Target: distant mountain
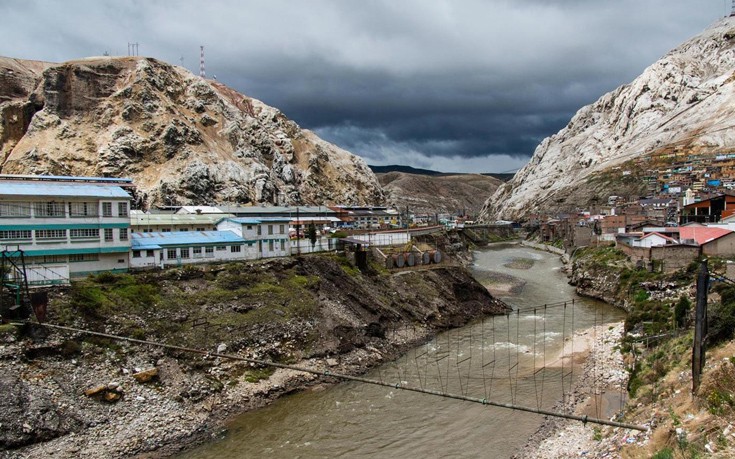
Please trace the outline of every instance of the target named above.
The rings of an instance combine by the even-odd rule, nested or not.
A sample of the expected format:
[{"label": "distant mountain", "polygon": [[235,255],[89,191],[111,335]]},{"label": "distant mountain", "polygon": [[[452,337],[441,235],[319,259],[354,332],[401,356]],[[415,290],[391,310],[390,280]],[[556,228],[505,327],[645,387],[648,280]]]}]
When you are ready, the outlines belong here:
[{"label": "distant mountain", "polygon": [[[399,172],[417,175],[434,176],[450,176],[473,175],[478,175],[476,174],[449,172],[441,172],[402,165],[393,165],[381,166],[369,165],[370,169],[377,174],[383,174],[391,172]],[[504,182],[509,180],[515,175],[508,173],[481,173],[481,175],[493,177]]]},{"label": "distant mountain", "polygon": [[375,176],[362,159],[321,139],[312,132],[302,129],[278,110],[215,81],[203,79],[184,69],[151,58],[137,57],[96,57],[55,64],[0,57],[0,172],[8,174],[35,174],[131,177],[136,183],[139,202],[147,204],[212,204],[216,203],[295,204],[378,204],[384,202],[384,194]]},{"label": "distant mountain", "polygon": [[[486,197],[494,192],[503,183],[496,178],[480,174],[454,174],[433,172],[433,174],[418,174],[399,171],[375,173],[388,196],[388,202],[404,210],[407,208],[414,213],[438,214],[443,213],[465,213],[469,215],[477,215],[482,207]],[[413,169],[405,166],[397,166],[402,168]],[[387,168],[392,166],[383,166]]]},{"label": "distant mountain", "polygon": [[735,152],[735,18],[730,17],[719,21],[707,30],[673,50],[648,68],[632,82],[604,95],[594,103],[580,109],[565,128],[542,142],[537,148],[530,162],[488,199],[481,217],[488,220],[522,218],[532,211],[560,212],[589,207],[595,203],[606,202],[609,195],[630,196],[647,193],[646,180],[652,174],[650,158],[674,157],[691,158],[704,156],[711,157]]}]

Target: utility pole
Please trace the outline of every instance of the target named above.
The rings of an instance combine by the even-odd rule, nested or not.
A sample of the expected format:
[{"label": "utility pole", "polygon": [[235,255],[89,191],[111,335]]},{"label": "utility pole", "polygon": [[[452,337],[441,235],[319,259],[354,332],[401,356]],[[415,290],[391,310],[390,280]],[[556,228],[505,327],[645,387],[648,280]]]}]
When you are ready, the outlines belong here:
[{"label": "utility pole", "polygon": [[200,71],[199,76],[202,78],[206,78],[205,66],[204,47],[202,44],[200,47]]},{"label": "utility pole", "polygon": [[709,279],[709,274],[707,266],[707,260],[703,260],[698,274],[696,286],[696,300],[695,323],[694,337],[692,353],[692,393],[697,391],[701,382],[701,374],[704,367],[705,357],[706,340],[708,331],[707,320],[707,294]]}]

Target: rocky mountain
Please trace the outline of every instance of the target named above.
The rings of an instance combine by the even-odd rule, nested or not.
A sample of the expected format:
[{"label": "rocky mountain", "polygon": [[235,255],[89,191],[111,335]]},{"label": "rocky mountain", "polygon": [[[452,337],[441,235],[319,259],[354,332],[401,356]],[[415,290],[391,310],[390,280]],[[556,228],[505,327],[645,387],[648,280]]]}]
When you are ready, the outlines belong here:
[{"label": "rocky mountain", "polygon": [[333,203],[378,204],[385,198],[376,178],[363,160],[323,140],[284,116],[280,111],[217,82],[198,77],[183,69],[151,58],[131,57],[96,57],[56,64],[0,58],[0,172],[8,174],[38,174],[125,177],[133,177],[141,204],[265,203],[270,204],[328,204]]},{"label": "rocky mountain", "polygon": [[402,209],[409,208],[411,212],[432,214],[447,213],[452,213],[464,211],[467,215],[477,215],[483,206],[486,197],[494,192],[503,182],[499,179],[489,176],[477,174],[450,174],[434,173],[430,175],[426,174],[418,174],[396,171],[376,173],[380,183],[388,195],[388,202]]},{"label": "rocky mountain", "polygon": [[636,193],[645,188],[641,183],[624,179],[625,170],[615,168],[636,158],[669,152],[686,151],[692,154],[714,155],[735,150],[735,17],[721,20],[702,33],[673,50],[648,68],[632,82],[604,95],[594,103],[580,109],[566,127],[540,143],[529,163],[487,201],[482,213],[482,219],[517,219],[532,211],[569,210],[606,198],[611,194],[621,195],[620,186],[624,192]]}]

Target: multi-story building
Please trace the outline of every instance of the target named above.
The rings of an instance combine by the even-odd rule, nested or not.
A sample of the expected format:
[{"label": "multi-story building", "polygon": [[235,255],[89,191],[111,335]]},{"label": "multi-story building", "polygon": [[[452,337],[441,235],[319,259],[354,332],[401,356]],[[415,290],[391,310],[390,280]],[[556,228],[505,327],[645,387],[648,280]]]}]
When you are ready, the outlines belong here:
[{"label": "multi-story building", "polygon": [[170,213],[147,213],[140,211],[132,211],[130,219],[131,221],[131,231],[136,233],[194,231],[215,231],[217,222],[225,218],[233,217],[233,214],[213,213],[178,213],[174,214]]},{"label": "multi-story building", "polygon": [[83,177],[26,176],[0,175],[0,246],[8,256],[17,256],[22,250],[27,268],[29,282],[39,285],[63,282],[70,278],[103,271],[123,272],[128,270],[130,246],[130,195],[121,187],[132,187],[132,181],[128,179],[118,179]]},{"label": "multi-story building", "polygon": [[287,256],[291,255],[289,232],[290,217],[276,217],[250,218],[238,217],[236,218],[226,218],[219,222],[217,226],[219,231],[231,231],[244,240],[244,248],[247,252],[246,258],[265,258]]}]

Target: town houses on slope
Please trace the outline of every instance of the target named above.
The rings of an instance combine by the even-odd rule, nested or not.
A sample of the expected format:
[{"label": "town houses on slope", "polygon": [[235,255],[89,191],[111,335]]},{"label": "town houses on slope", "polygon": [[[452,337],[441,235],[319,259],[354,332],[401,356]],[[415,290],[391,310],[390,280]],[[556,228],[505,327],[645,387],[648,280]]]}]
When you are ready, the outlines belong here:
[{"label": "town houses on slope", "polygon": [[[186,206],[160,209],[150,212],[130,209],[134,184],[130,179],[85,177],[0,175],[0,247],[3,265],[21,262],[25,266],[29,285],[45,285],[68,282],[70,278],[102,272],[123,272],[133,269],[159,268],[194,263],[256,259],[288,256],[292,254],[335,250],[340,241],[327,235],[340,228],[358,228],[367,231],[402,227],[402,222],[399,212],[386,207],[315,206],[291,207],[226,206]],[[380,237],[367,235],[365,242],[376,244],[383,240],[404,242],[411,236],[406,233]],[[312,228],[316,238],[312,241],[306,234]]]},{"label": "town houses on slope", "polygon": [[680,199],[664,196],[628,200],[611,195],[606,205],[602,205],[592,211],[581,211],[574,214],[556,215],[552,218],[540,215],[532,215],[532,224],[538,228],[542,241],[562,246],[568,251],[585,246],[605,244],[614,244],[642,266],[652,270],[672,271],[686,266],[699,256],[715,256],[723,258],[735,258],[735,192],[729,191],[709,195],[688,189]]}]

